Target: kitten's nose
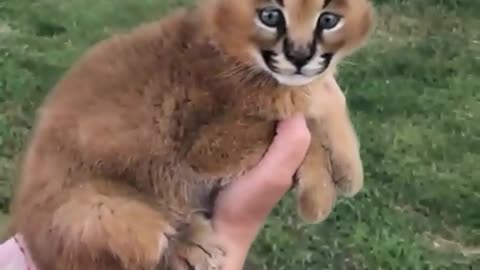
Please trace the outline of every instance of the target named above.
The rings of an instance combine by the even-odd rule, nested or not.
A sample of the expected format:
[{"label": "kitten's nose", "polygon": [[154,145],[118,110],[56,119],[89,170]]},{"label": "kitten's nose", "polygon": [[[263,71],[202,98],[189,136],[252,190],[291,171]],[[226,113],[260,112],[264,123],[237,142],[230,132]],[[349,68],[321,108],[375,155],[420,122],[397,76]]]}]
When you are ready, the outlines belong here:
[{"label": "kitten's nose", "polygon": [[308,44],[304,45],[297,45],[292,42],[288,39],[285,39],[284,46],[284,53],[287,59],[299,69],[305,65],[307,64],[307,63],[312,57],[314,53],[314,48],[313,46]]}]

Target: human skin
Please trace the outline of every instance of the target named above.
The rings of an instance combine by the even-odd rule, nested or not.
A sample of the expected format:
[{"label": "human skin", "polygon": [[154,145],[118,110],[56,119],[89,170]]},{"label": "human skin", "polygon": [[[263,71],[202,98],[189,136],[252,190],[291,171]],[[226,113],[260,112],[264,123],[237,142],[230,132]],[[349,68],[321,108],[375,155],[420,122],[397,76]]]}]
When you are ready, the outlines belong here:
[{"label": "human skin", "polygon": [[[216,200],[213,221],[216,232],[226,248],[227,257],[223,269],[230,270],[242,270],[250,248],[272,209],[281,199],[286,192],[291,188],[293,176],[306,154],[311,138],[305,119],[302,115],[296,115],[279,123],[276,136],[265,156],[255,168],[221,191]],[[325,80],[325,88],[321,90],[322,100],[326,102],[322,106],[324,114],[331,114],[345,109],[346,105],[345,97],[334,78],[332,77]]]}]

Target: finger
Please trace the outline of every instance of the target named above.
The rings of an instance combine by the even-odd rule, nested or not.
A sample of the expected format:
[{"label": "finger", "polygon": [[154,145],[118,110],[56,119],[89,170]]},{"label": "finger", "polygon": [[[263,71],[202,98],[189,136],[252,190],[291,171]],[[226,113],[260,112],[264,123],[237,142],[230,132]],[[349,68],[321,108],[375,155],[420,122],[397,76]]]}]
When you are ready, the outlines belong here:
[{"label": "finger", "polygon": [[262,222],[274,206],[289,189],[292,183],[292,177],[303,159],[310,143],[310,135],[303,116],[295,116],[293,118],[280,123],[277,129],[278,133],[262,161],[251,171],[230,185],[220,193],[217,200],[218,204],[216,214],[225,215],[220,218],[235,219],[241,218],[242,224],[246,222]]},{"label": "finger", "polygon": [[281,189],[290,187],[291,183],[291,179],[303,160],[307,151],[311,138],[305,119],[302,115],[298,114],[287,120],[280,122],[277,128],[277,133],[265,156],[253,170],[249,174],[253,179],[258,178],[264,179],[266,185],[272,185],[271,188],[279,185]]}]

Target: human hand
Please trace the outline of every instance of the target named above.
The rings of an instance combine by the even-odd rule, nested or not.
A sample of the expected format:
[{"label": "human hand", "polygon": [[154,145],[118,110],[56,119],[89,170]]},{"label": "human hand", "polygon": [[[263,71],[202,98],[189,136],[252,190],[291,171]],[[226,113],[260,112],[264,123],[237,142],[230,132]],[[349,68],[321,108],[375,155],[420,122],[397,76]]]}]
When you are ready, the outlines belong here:
[{"label": "human hand", "polygon": [[216,200],[213,221],[215,229],[227,250],[227,259],[223,269],[230,270],[239,270],[243,268],[243,264],[251,245],[272,209],[286,192],[291,188],[293,176],[303,159],[310,143],[310,135],[303,116],[297,115],[278,124],[277,135],[265,156],[256,167],[245,175],[238,179],[225,189],[220,192]]},{"label": "human hand", "polygon": [[[224,270],[238,270],[242,269],[247,254],[260,229],[273,208],[287,191],[291,188],[293,176],[304,158],[310,143],[310,134],[303,116],[297,115],[292,118],[281,122],[277,129],[277,135],[264,158],[255,168],[223,190],[219,193],[216,201],[213,222],[216,232],[227,247],[227,257]],[[318,93],[323,108],[322,113],[331,114],[346,109],[346,100],[344,95],[333,76],[324,79]]]}]

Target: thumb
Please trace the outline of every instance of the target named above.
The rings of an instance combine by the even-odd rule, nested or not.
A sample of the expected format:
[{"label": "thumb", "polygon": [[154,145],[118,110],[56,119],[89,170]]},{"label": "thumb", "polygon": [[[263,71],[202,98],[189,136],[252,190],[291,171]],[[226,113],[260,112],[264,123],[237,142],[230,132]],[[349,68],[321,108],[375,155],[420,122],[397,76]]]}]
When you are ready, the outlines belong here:
[{"label": "thumb", "polygon": [[216,202],[216,214],[219,214],[219,218],[230,223],[234,223],[239,221],[253,223],[262,223],[273,207],[290,188],[292,184],[292,178],[295,172],[303,160],[310,142],[310,135],[304,117],[300,115],[297,115],[292,118],[279,123],[277,130],[278,133],[266,154],[256,167],[236,181],[232,183],[219,193]]},{"label": "thumb", "polygon": [[250,173],[251,178],[259,178],[264,179],[266,185],[272,185],[272,187],[279,185],[283,188],[290,188],[291,184],[291,179],[303,160],[310,144],[311,136],[306,123],[305,119],[302,115],[298,114],[289,119],[280,122],[277,128],[277,134],[263,159],[259,163]]}]

